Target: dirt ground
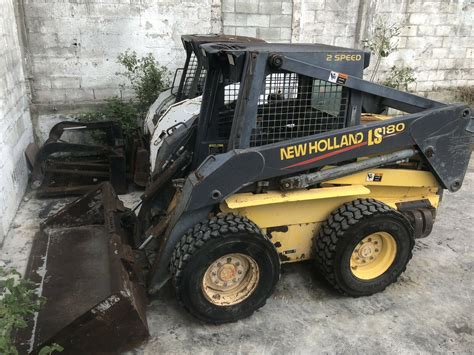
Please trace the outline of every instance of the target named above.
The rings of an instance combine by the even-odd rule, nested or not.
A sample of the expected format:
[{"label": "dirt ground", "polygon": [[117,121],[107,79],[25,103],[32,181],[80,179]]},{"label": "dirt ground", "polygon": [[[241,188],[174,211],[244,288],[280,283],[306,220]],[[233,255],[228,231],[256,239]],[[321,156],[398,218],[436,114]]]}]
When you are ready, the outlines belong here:
[{"label": "dirt ground", "polygon": [[[136,354],[176,353],[347,353],[472,353],[474,348],[472,295],[474,290],[473,271],[474,166],[472,161],[461,191],[455,194],[445,193],[432,234],[427,239],[417,240],[413,257],[406,271],[397,282],[382,293],[369,297],[355,299],[344,297],[333,291],[330,287],[314,270],[311,263],[292,264],[283,266],[282,275],[275,292],[264,307],[249,318],[232,324],[213,326],[202,323],[194,319],[178,306],[170,285],[166,286],[148,307],[148,319],[151,335],[150,339],[131,353]],[[0,249],[0,264],[24,270],[33,238],[40,221],[64,205],[65,200],[36,200],[31,192],[26,195],[9,232]],[[133,193],[123,197],[128,205],[134,204],[139,194]]]}]

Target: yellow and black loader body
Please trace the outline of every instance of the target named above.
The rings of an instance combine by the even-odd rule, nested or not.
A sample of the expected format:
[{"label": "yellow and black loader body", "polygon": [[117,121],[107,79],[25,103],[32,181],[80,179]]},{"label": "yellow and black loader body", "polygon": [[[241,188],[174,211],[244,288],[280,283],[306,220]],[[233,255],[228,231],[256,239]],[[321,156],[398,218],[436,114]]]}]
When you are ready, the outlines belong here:
[{"label": "yellow and black loader body", "polygon": [[[107,329],[111,348],[127,348],[122,331],[127,318],[142,320],[140,287],[154,295],[170,278],[180,303],[197,318],[214,324],[234,321],[248,316],[264,305],[279,280],[281,263],[312,259],[316,269],[331,285],[344,294],[359,297],[382,291],[404,271],[411,257],[415,238],[427,236],[431,230],[443,190],[454,192],[461,188],[470,157],[474,124],[470,108],[464,105],[448,105],[363,80],[363,71],[369,64],[369,54],[362,51],[319,44],[209,43],[200,45],[204,67],[207,72],[200,115],[175,129],[165,140],[158,153],[156,168],[145,191],[138,217],[118,203],[106,183],[75,203],[88,207],[87,216],[102,214],[103,218],[86,220],[93,230],[108,230],[115,238],[102,233],[103,242],[108,246],[109,264],[123,263],[122,287],[108,287],[103,292],[121,305],[123,324],[116,315],[113,301],[99,307],[100,323],[92,315],[82,316],[81,326],[91,334],[94,328]],[[366,107],[388,107],[397,112],[395,116],[371,114]],[[77,351],[91,349],[63,336],[64,347]],[[63,210],[45,225],[59,218],[67,228],[69,213]],[[56,232],[54,241],[64,243],[69,234],[63,228],[59,238]],[[74,238],[81,238],[77,224],[73,226]],[[50,333],[45,341],[53,342],[59,337]],[[131,284],[138,289],[133,293],[124,291]],[[130,330],[138,334],[147,333],[145,320],[142,331]]]},{"label": "yellow and black loader body", "polygon": [[[150,276],[149,291],[154,292],[169,279],[169,261],[176,243],[188,229],[213,213],[223,212],[249,216],[261,228],[274,228],[281,231],[288,226],[323,222],[336,207],[356,198],[375,198],[410,215],[421,209],[424,218],[415,227],[424,231],[431,227],[422,225],[430,217],[426,212],[437,208],[441,189],[456,191],[461,187],[469,159],[471,133],[465,129],[473,120],[468,107],[463,105],[447,105],[363,80],[362,71],[368,64],[368,53],[321,45],[280,45],[270,44],[238,48],[211,44],[202,46],[210,67],[202,101],[215,104],[203,105],[199,119],[193,129],[197,130],[192,153],[191,172],[178,190],[179,200],[168,218],[169,224],[163,235],[154,271]],[[376,99],[407,114],[360,125],[361,107],[364,100]],[[226,87],[240,81],[231,125],[221,119],[228,105],[213,98],[226,95]],[[291,245],[278,251],[284,261],[293,259],[292,255],[305,254],[304,259],[311,257],[307,246],[300,254]],[[328,95],[326,111],[318,110],[313,97]],[[310,245],[317,228],[307,226],[306,246]],[[219,143],[224,153],[213,155],[208,153]],[[312,216],[298,220],[301,211],[312,209]],[[326,179],[310,182],[313,175],[323,173]],[[285,97],[289,88],[294,88],[293,97]],[[363,162],[368,158],[376,161],[368,166]],[[266,216],[255,215],[266,208]],[[351,170],[346,168],[349,163],[356,167]],[[342,62],[334,58],[350,58]],[[146,201],[151,197],[145,191]],[[335,110],[334,101],[340,105]],[[285,219],[275,216],[288,215]]]}]

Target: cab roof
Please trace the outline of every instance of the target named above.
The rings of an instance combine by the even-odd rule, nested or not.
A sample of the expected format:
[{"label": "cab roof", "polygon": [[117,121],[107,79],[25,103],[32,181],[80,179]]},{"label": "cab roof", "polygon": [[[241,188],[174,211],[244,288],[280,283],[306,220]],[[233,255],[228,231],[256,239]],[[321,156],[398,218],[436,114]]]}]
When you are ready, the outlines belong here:
[{"label": "cab roof", "polygon": [[323,44],[319,44],[299,43],[297,44],[260,42],[256,43],[250,42],[248,43],[229,44],[221,43],[208,43],[201,46],[207,53],[212,54],[218,53],[223,51],[242,52],[248,51],[264,53],[313,53],[342,52],[358,54],[370,54],[362,50],[342,47]]},{"label": "cab roof", "polygon": [[282,43],[253,42],[245,43],[219,43],[209,43],[201,44],[200,47],[203,54],[208,57],[218,57],[222,55],[231,55],[236,58],[242,58],[246,53],[287,55],[296,59],[307,60],[310,62],[321,61],[321,56],[327,54],[339,54],[360,55],[357,62],[362,64],[363,68],[368,68],[370,61],[370,53],[363,50],[329,45],[325,44],[318,44],[300,43],[296,44]]},{"label": "cab roof", "polygon": [[229,35],[217,34],[190,34],[186,35],[181,35],[182,41],[193,42],[198,44],[211,43],[225,42],[246,43],[254,43],[252,42],[261,43],[265,43],[264,40],[252,37],[242,36]]}]

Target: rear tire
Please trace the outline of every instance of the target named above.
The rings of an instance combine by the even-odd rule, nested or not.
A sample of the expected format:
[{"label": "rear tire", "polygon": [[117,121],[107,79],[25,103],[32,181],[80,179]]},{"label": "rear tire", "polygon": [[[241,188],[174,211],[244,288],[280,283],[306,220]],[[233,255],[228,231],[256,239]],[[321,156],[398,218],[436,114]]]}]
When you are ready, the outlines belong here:
[{"label": "rear tire", "polygon": [[203,321],[214,323],[232,322],[249,316],[256,310],[264,305],[267,299],[272,293],[280,275],[280,261],[274,245],[270,241],[253,222],[244,217],[231,214],[226,214],[209,219],[197,224],[184,235],[174,250],[170,266],[172,278],[178,300],[191,314]]},{"label": "rear tire", "polygon": [[370,295],[382,291],[389,285],[396,281],[399,276],[406,268],[408,262],[411,258],[414,241],[413,229],[407,218],[397,211],[378,201],[371,199],[358,199],[343,205],[332,212],[328,219],[322,225],[318,235],[313,243],[313,254],[317,269],[335,289],[344,294],[356,297]]}]

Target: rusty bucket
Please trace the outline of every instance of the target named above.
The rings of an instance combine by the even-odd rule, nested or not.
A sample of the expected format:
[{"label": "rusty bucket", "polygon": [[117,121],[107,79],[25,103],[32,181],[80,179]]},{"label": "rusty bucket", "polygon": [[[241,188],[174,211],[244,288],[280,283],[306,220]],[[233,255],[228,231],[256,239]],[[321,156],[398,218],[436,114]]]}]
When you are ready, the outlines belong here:
[{"label": "rusty bucket", "polygon": [[44,346],[56,343],[64,348],[63,353],[97,353],[125,351],[137,345],[149,335],[145,313],[146,295],[135,253],[129,243],[129,237],[133,231],[136,217],[130,210],[126,209],[116,196],[110,183],[104,183],[65,207],[43,223],[34,243],[26,273],[26,277],[38,284],[39,295],[46,299],[40,311],[29,323],[29,329],[18,335],[17,342],[21,353],[36,353]]}]

